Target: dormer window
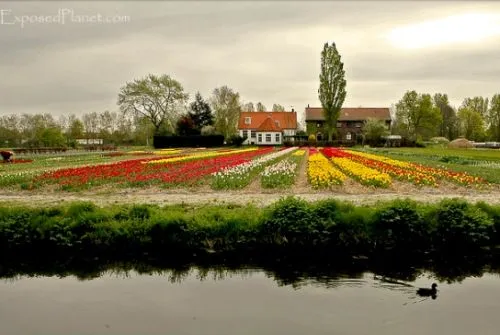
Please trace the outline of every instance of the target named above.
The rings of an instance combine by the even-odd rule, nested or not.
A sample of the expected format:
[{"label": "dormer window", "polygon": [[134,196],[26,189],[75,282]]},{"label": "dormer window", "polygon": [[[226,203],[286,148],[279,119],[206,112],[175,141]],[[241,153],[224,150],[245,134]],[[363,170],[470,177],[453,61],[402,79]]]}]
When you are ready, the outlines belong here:
[{"label": "dormer window", "polygon": [[281,127],[280,126],[279,120],[276,120],[274,121],[277,127]]},{"label": "dormer window", "polygon": [[245,123],[246,125],[250,125],[251,123],[251,117],[245,117]]}]

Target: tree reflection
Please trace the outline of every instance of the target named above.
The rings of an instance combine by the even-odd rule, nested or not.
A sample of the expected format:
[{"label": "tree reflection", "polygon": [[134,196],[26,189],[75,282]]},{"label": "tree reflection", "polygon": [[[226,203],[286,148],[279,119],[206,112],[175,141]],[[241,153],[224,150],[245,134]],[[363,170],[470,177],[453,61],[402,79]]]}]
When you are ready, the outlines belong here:
[{"label": "tree reflection", "polygon": [[343,286],[359,287],[366,284],[363,280],[367,273],[394,280],[410,283],[425,274],[439,282],[458,283],[469,277],[480,277],[487,273],[500,273],[500,263],[492,260],[475,259],[438,260],[431,263],[411,262],[394,259],[375,260],[369,261],[329,262],[314,262],[288,260],[274,261],[263,261],[246,264],[242,262],[224,263],[213,263],[153,262],[142,261],[138,262],[101,262],[97,260],[44,264],[39,262],[31,263],[0,264],[0,278],[16,280],[22,278],[38,276],[55,276],[60,277],[73,276],[81,280],[91,280],[105,275],[109,276],[126,277],[133,275],[159,275],[166,278],[169,283],[181,283],[188,278],[203,281],[210,280],[217,281],[234,277],[247,278],[259,272],[274,280],[280,286],[290,286],[296,289],[311,285],[332,288]]}]

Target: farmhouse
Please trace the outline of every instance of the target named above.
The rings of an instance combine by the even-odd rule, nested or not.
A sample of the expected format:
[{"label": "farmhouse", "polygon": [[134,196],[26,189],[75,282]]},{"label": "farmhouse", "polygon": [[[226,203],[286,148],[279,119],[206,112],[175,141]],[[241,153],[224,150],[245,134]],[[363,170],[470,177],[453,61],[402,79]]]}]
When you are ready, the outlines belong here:
[{"label": "farmhouse", "polygon": [[[390,130],[391,124],[391,116],[389,108],[371,108],[360,107],[356,108],[342,108],[337,123],[337,139],[339,140],[356,142],[361,141],[361,136],[364,124],[369,118],[377,119],[385,122],[387,129]],[[328,136],[328,132],[324,125],[325,121],[323,114],[323,109],[320,107],[309,107],[309,104],[305,109],[305,113],[306,131],[308,135],[314,134],[317,140],[326,140]]]},{"label": "farmhouse", "polygon": [[270,145],[278,145],[283,143],[284,139],[296,135],[297,127],[297,114],[292,108],[292,112],[241,112],[238,125],[238,132],[241,137],[248,137],[243,144]]}]

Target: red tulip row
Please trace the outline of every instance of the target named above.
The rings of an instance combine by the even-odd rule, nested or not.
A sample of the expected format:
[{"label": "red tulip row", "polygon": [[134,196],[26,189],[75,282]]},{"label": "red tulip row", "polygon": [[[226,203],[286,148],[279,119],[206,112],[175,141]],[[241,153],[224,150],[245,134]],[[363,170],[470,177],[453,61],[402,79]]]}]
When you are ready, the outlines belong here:
[{"label": "red tulip row", "polygon": [[101,182],[110,183],[143,183],[152,182],[175,183],[190,183],[219,170],[246,162],[257,156],[265,154],[273,150],[272,148],[263,148],[258,150],[238,153],[218,157],[214,157],[173,162],[162,164],[144,164],[142,163],[163,158],[136,159],[107,164],[72,168],[68,168],[47,172],[35,178],[35,181],[49,183],[54,182],[61,185],[81,185],[89,183]]}]

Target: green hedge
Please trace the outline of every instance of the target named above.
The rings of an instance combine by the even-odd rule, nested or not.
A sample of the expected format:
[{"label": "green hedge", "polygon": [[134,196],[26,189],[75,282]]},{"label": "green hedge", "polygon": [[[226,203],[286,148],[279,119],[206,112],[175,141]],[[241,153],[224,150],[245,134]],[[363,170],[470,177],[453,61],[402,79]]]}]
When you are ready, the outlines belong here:
[{"label": "green hedge", "polygon": [[248,206],[226,205],[201,206],[179,205],[162,207],[155,205],[118,205],[100,208],[91,203],[81,202],[43,209],[0,206],[0,260],[7,261],[20,258],[24,260],[62,258],[138,259],[144,257],[157,259],[172,258],[190,258],[198,256],[235,255],[251,258],[287,255],[316,255],[333,259],[356,256],[393,255],[411,255],[417,257],[487,253],[491,253],[500,243],[500,206],[492,206],[485,203],[472,204],[456,199],[445,200],[436,204],[423,204],[408,200],[398,200],[373,206],[357,206],[332,200],[311,203],[290,197],[264,208]]}]

